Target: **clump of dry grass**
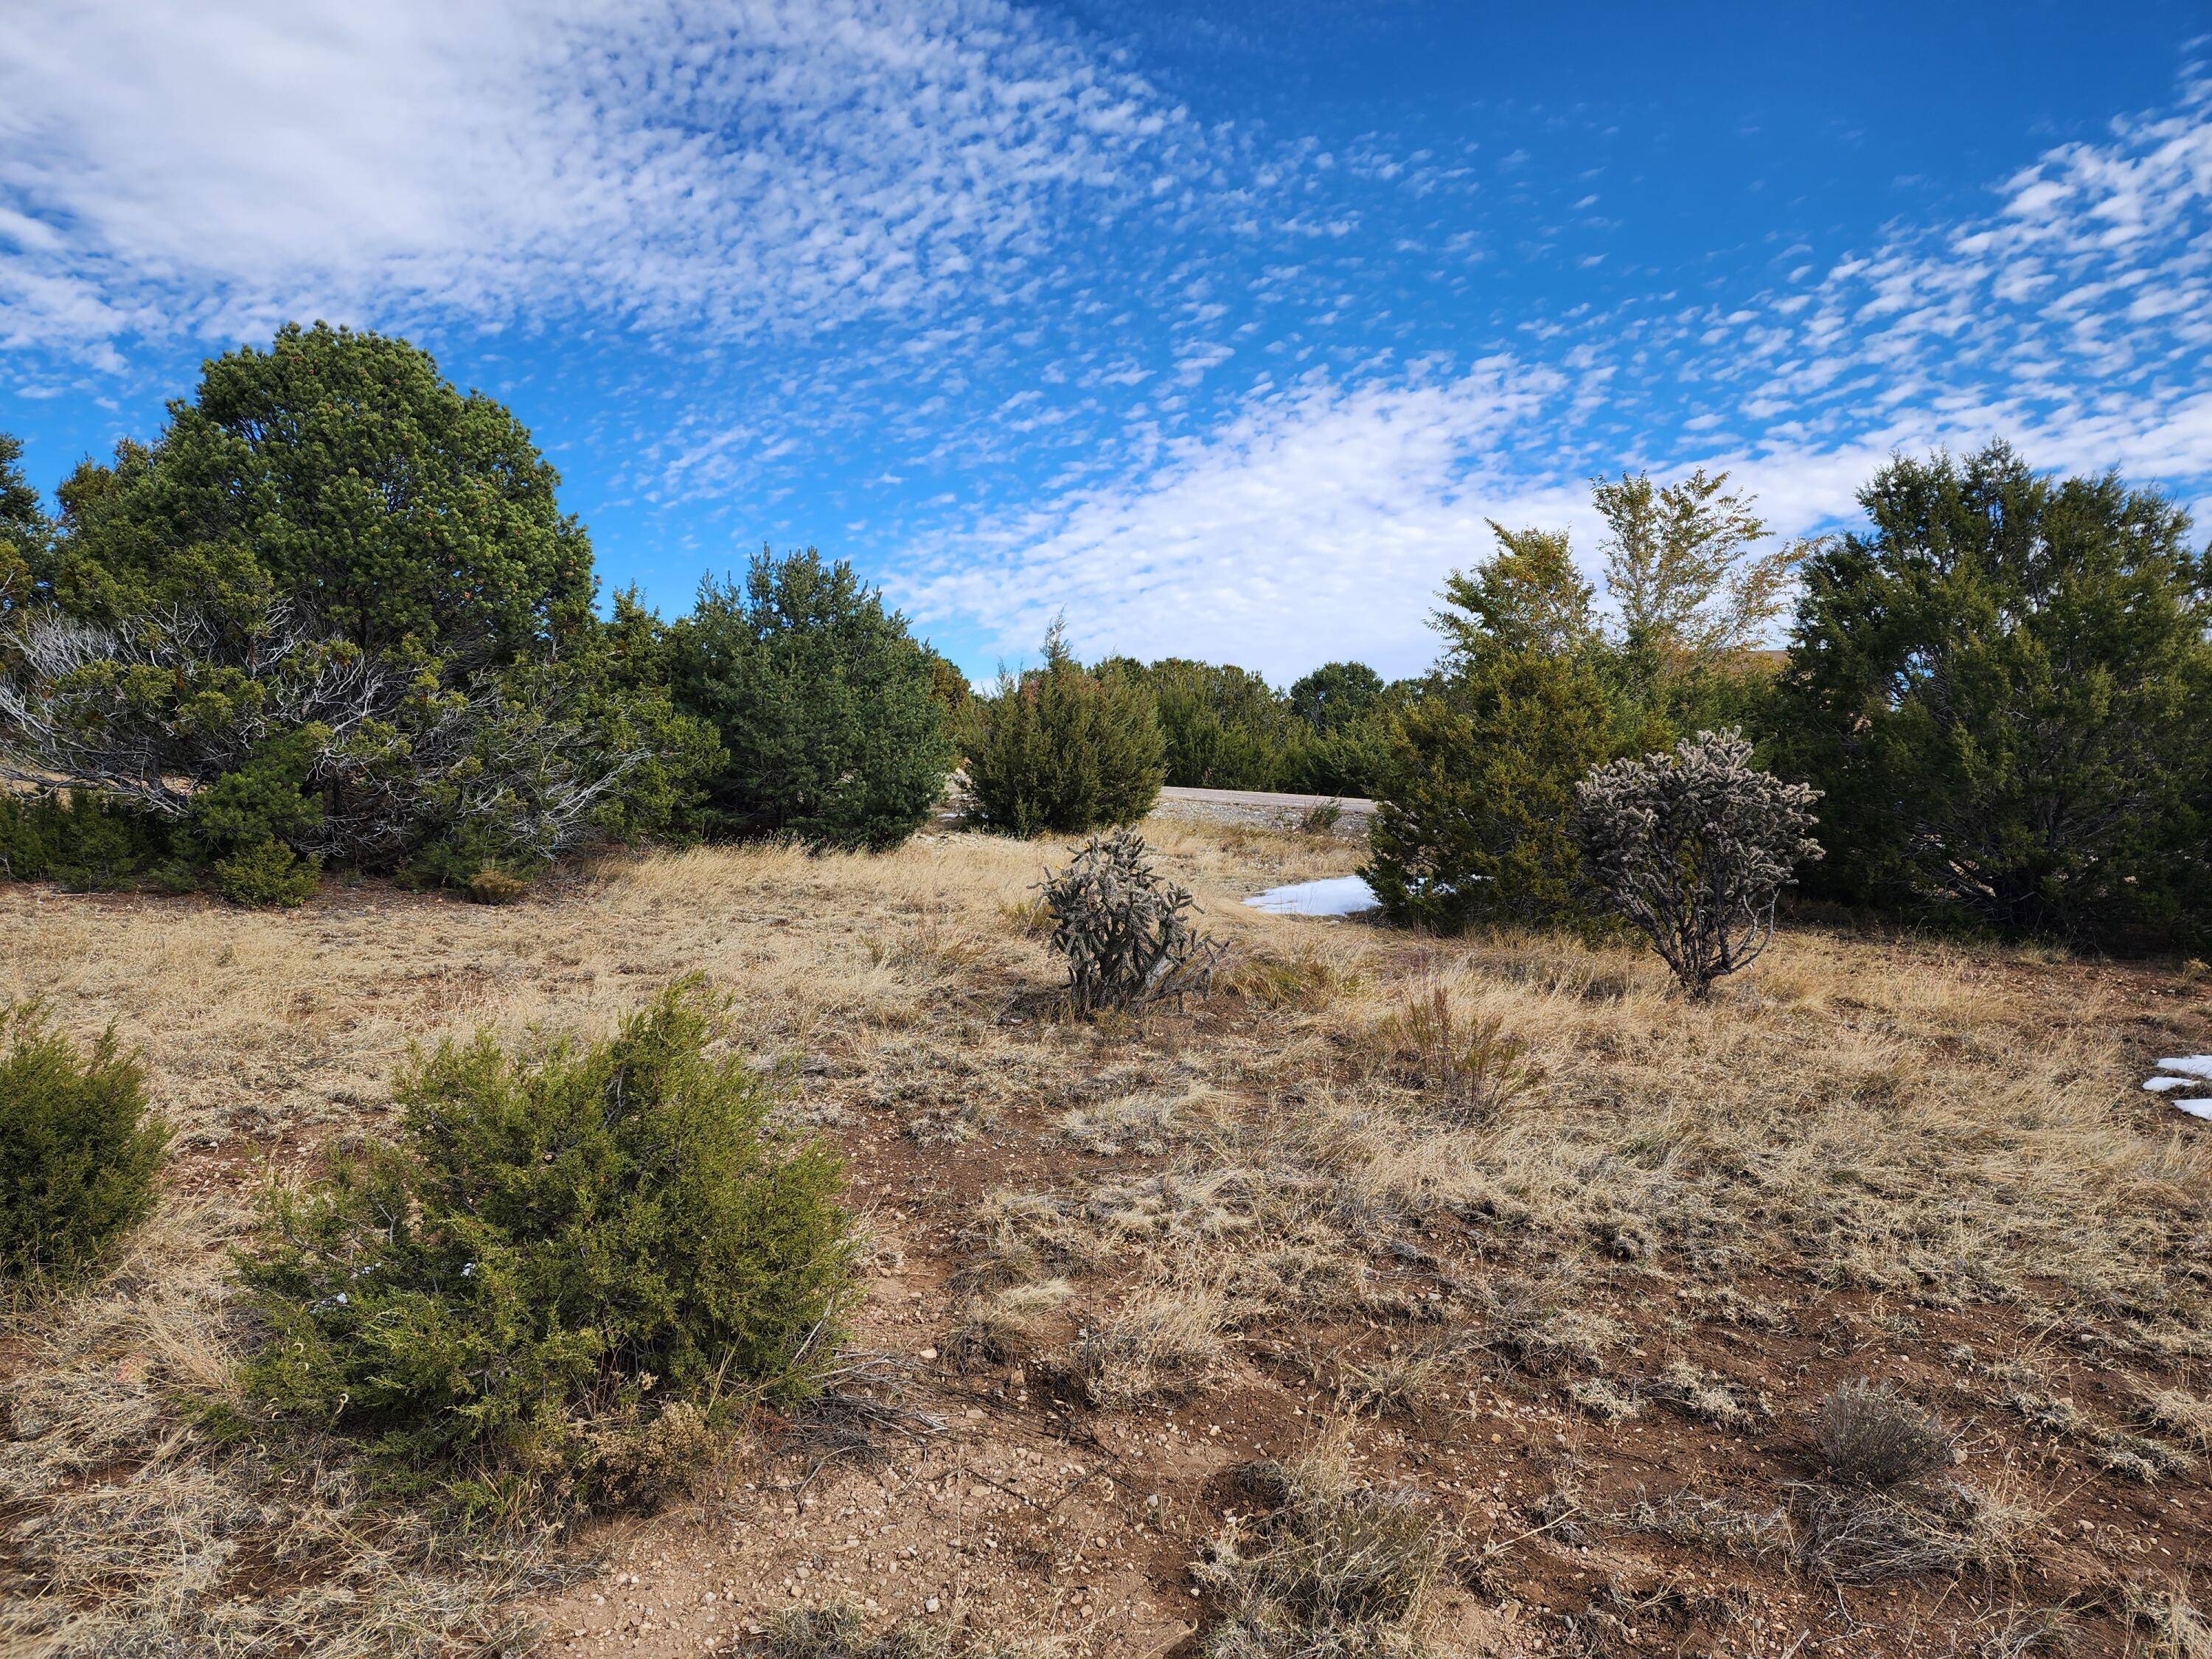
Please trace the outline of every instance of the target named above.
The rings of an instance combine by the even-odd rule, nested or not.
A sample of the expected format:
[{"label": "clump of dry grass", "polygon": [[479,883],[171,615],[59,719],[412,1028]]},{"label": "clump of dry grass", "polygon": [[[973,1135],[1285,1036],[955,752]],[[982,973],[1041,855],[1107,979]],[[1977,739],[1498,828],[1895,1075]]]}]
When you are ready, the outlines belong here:
[{"label": "clump of dry grass", "polygon": [[857,1612],[844,1607],[794,1609],[769,1622],[759,1648],[765,1659],[1031,1659],[971,1632],[908,1621],[871,1635]]},{"label": "clump of dry grass", "polygon": [[1732,1430],[1747,1430],[1771,1413],[1762,1399],[1746,1400],[1744,1390],[1739,1384],[1679,1358],[1646,1387],[1647,1392],[1692,1418],[1717,1427]]},{"label": "clump of dry grass", "polygon": [[1212,1596],[1220,1618],[1203,1643],[1207,1659],[1305,1659],[1318,1655],[1410,1655],[1419,1651],[1420,1624],[1444,1564],[1447,1541],[1433,1516],[1408,1496],[1365,1487],[1353,1480],[1342,1440],[1331,1437],[1287,1465],[1261,1465],[1242,1471],[1243,1488],[1258,1512],[1236,1520],[1211,1542],[1195,1574]]},{"label": "clump of dry grass", "polygon": [[1634,1391],[1600,1376],[1578,1376],[1569,1379],[1565,1390],[1571,1401],[1586,1414],[1608,1424],[1619,1423],[1640,1414],[1640,1404]]},{"label": "clump of dry grass", "polygon": [[2178,1580],[2157,1588],[2134,1583],[2124,1586],[2123,1610],[2128,1621],[2141,1636],[2134,1652],[2144,1659],[2212,1659],[2212,1620],[2196,1605],[2186,1581]]},{"label": "clump of dry grass", "polygon": [[1103,1409],[1125,1409],[1147,1400],[1180,1396],[1198,1388],[1221,1358],[1226,1313],[1222,1291],[1215,1285],[1182,1284],[1164,1279],[1141,1285],[1078,1342],[1073,1353],[1088,1398]]},{"label": "clump of dry grass", "polygon": [[2106,1429],[2096,1436],[2098,1465],[2114,1475],[2148,1484],[2161,1477],[2189,1474],[2195,1467],[2196,1459],[2188,1453],[2157,1439],[2115,1429]]},{"label": "clump of dry grass", "polygon": [[2077,1650],[2072,1619],[2065,1607],[2023,1609],[2015,1607],[1998,1610],[1992,1618],[2002,1620],[1973,1649],[1977,1659],[2063,1659]]},{"label": "clump of dry grass", "polygon": [[1486,1305],[1475,1329],[1482,1346],[1537,1376],[1603,1370],[1609,1355],[1627,1343],[1628,1332],[1609,1315],[1574,1306],[1574,1287],[1558,1276],[1538,1279],[1506,1274],[1482,1287]]},{"label": "clump of dry grass", "polygon": [[1249,951],[1228,963],[1219,978],[1220,988],[1230,994],[1240,996],[1268,1009],[1317,1012],[1358,984],[1334,959],[1310,945],[1286,951]]},{"label": "clump of dry grass", "polygon": [[1094,1156],[1112,1158],[1130,1151],[1145,1157],[1157,1157],[1219,1121],[1218,1096],[1201,1087],[1178,1096],[1141,1094],[1123,1097],[1093,1106],[1076,1107],[1062,1115],[1057,1127],[1060,1133],[1081,1151]]},{"label": "clump of dry grass", "polygon": [[2041,1517],[2025,1506],[1954,1481],[1904,1483],[1888,1487],[1799,1487],[1795,1497],[1802,1562],[1809,1570],[1838,1583],[1856,1583],[1972,1571],[1997,1576],[2014,1571]]},{"label": "clump of dry grass", "polygon": [[[2190,1449],[2111,1425],[2081,1408],[2070,1395],[2056,1392],[2051,1383],[2031,1365],[2013,1359],[1999,1364],[1995,1374],[2006,1387],[1997,1399],[2035,1430],[2075,1442],[2091,1449],[2100,1469],[2118,1478],[2150,1484],[2163,1476],[2187,1474],[2197,1462]],[[2212,1423],[2212,1413],[2199,1419],[2191,1410],[2192,1397],[2172,1390],[2147,1395],[2140,1413],[2145,1426],[2167,1429],[2190,1444],[2198,1444],[2198,1429]]]},{"label": "clump of dry grass", "polygon": [[1465,1376],[1466,1358],[1455,1343],[1429,1341],[1406,1345],[1394,1344],[1383,1354],[1364,1357],[1342,1357],[1337,1361],[1335,1394],[1340,1406],[1348,1413],[1404,1413],[1420,1419],[1436,1398],[1447,1392]]},{"label": "clump of dry grass", "polygon": [[1927,1475],[1949,1461],[1954,1437],[1929,1413],[1900,1395],[1893,1385],[1860,1379],[1844,1383],[1830,1393],[1821,1406],[1816,1425],[1816,1443],[1831,1479],[1846,1485],[1887,1487]]},{"label": "clump of dry grass", "polygon": [[2199,1453],[2212,1453],[2212,1402],[2183,1389],[2163,1389],[2147,1392],[2142,1400],[2142,1416],[2146,1425],[2167,1433]]},{"label": "clump of dry grass", "polygon": [[962,1370],[1014,1364],[1036,1346],[1045,1321],[1071,1298],[1073,1288],[1064,1277],[1012,1285],[969,1299],[941,1347]]}]

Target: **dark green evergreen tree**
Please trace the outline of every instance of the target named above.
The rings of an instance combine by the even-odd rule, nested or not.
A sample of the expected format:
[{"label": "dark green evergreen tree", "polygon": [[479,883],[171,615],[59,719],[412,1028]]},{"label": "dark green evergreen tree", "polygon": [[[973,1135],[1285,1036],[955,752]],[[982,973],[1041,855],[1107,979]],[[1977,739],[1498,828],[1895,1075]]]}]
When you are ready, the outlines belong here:
[{"label": "dark green evergreen tree", "polygon": [[1613,752],[1613,711],[1598,665],[1601,642],[1593,615],[1593,591],[1574,569],[1565,536],[1497,529],[1502,551],[1474,574],[1453,575],[1436,623],[1448,641],[1445,663],[1427,692],[1395,720],[1387,792],[1380,801],[1364,874],[1390,918],[1448,932],[1478,924],[1538,925],[1585,918],[1577,887],[1578,854],[1569,828],[1578,782]]},{"label": "dark green evergreen tree", "polygon": [[1267,791],[1283,787],[1285,750],[1290,733],[1286,705],[1262,676],[1231,665],[1216,665],[1183,659],[1164,659],[1143,668],[1118,662],[1110,665],[1126,676],[1141,678],[1152,695],[1164,745],[1166,781],[1179,787]]},{"label": "dark green evergreen tree", "polygon": [[[208,880],[240,902],[294,902],[313,887],[318,860],[463,881],[488,864],[524,872],[586,840],[681,831],[708,737],[673,711],[654,665],[626,663],[638,607],[619,601],[611,629],[597,621],[589,540],[554,501],[555,474],[504,407],[443,381],[430,358],[404,342],[319,325],[208,362],[194,398],[175,403],[156,442],[118,444],[112,465],[83,464],[60,486],[58,525],[8,535],[15,571],[0,647],[0,776],[39,790],[67,789],[72,824],[107,822],[102,801],[161,827],[131,842],[160,848],[163,880]],[[124,880],[101,860],[96,878]]]},{"label": "dark green evergreen tree", "polygon": [[1066,643],[1064,627],[1056,622],[1046,637],[1043,665],[1018,678],[1002,671],[994,694],[976,702],[968,769],[978,818],[990,827],[1024,837],[1042,833],[1082,834],[1100,827],[1133,824],[1152,808],[1164,775],[1164,745],[1151,692],[1139,678],[1109,663],[1096,673],[1085,671]]},{"label": "dark green evergreen tree", "polygon": [[19,466],[23,446],[15,436],[0,432],[0,613],[27,600],[32,594],[35,568],[43,564],[52,527],[46,518],[37,490],[30,485]]},{"label": "dark green evergreen tree", "polygon": [[1381,701],[1387,688],[1380,675],[1365,665],[1353,660],[1327,663],[1291,684],[1287,698],[1291,712],[1316,734],[1340,731],[1365,719]]},{"label": "dark green evergreen tree", "polygon": [[744,583],[707,581],[694,611],[675,629],[672,672],[680,707],[714,727],[727,756],[706,784],[718,827],[740,836],[789,834],[817,847],[881,849],[898,844],[922,825],[941,795],[956,754],[933,655],[912,638],[906,622],[842,562],[829,564],[811,549],[779,559],[764,552],[752,562]]},{"label": "dark green evergreen tree", "polygon": [[2187,515],[2156,493],[2128,489],[2115,477],[2042,478],[2000,444],[1958,462],[1947,455],[1894,460],[1860,495],[1871,527],[1844,537],[1812,560],[1776,708],[1779,765],[1823,789],[1824,887],[1852,898],[1912,905],[2007,932],[2099,937],[2136,927],[2200,933],[2212,916],[2212,567],[2186,547]]},{"label": "dark green evergreen tree", "polygon": [[595,581],[588,538],[556,504],[556,472],[538,453],[526,429],[496,400],[454,389],[428,355],[403,341],[319,325],[283,327],[267,352],[248,347],[208,361],[194,397],[171,404],[167,427],[154,446],[123,445],[112,466],[88,464],[64,487],[64,526],[44,577],[49,591],[77,614],[118,616],[151,599],[190,599],[259,590],[277,594],[312,615],[321,632],[375,650],[410,641],[424,649],[498,661],[529,655],[589,626]]}]

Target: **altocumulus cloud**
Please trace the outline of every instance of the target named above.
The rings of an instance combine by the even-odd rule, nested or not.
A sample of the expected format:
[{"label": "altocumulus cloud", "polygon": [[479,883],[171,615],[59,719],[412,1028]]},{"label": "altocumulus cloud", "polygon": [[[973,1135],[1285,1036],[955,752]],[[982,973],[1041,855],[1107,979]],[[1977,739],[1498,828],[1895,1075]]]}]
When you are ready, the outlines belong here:
[{"label": "altocumulus cloud", "polygon": [[15,9],[0,40],[0,334],[8,345],[101,353],[120,337],[239,337],[319,310],[401,323],[412,313],[500,323],[543,313],[696,328],[725,337],[905,313],[1018,280],[1066,195],[1109,212],[1140,145],[1155,155],[1182,118],[1136,76],[1104,67],[1031,18],[995,0],[754,0],[714,8],[592,0],[382,0],[375,5],[242,0],[155,9],[119,0]]},{"label": "altocumulus cloud", "polygon": [[1153,465],[1127,480],[1085,489],[970,540],[901,580],[899,593],[920,615],[977,617],[1012,651],[1031,650],[1057,609],[1069,609],[1085,652],[1219,656],[1224,639],[1237,641],[1237,660],[1281,678],[1330,656],[1363,656],[1395,672],[1410,672],[1424,652],[1417,629],[1443,572],[1486,543],[1486,516],[1575,520],[1584,510],[1572,489],[1514,479],[1502,469],[1512,438],[1571,390],[1564,375],[1498,359],[1454,375],[1420,375],[1345,386],[1320,373],[1254,395],[1231,422],[1205,436],[1170,442]]}]

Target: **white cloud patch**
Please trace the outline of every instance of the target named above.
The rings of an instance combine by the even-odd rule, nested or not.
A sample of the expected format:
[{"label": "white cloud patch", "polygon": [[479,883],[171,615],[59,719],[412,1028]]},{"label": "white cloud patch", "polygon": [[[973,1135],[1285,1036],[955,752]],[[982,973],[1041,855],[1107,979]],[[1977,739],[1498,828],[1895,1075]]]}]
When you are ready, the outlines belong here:
[{"label": "white cloud patch", "polygon": [[118,337],[232,336],[320,308],[403,319],[410,307],[501,324],[591,313],[651,326],[691,323],[722,337],[872,313],[910,314],[1014,278],[1041,246],[1057,192],[1085,191],[1106,210],[1135,150],[1177,129],[1181,118],[1135,76],[1109,69],[1002,0],[750,0],[711,8],[616,0],[209,0],[185,7],[76,0],[13,9],[0,46],[0,334],[8,345],[93,349]]},{"label": "white cloud patch", "polygon": [[1573,490],[1519,486],[1492,471],[1498,444],[1566,386],[1561,376],[1498,360],[1454,378],[1340,386],[1319,374],[1254,398],[1226,425],[1204,438],[1172,442],[1154,466],[1126,482],[1083,489],[1017,522],[957,541],[933,560],[916,562],[896,586],[901,601],[925,621],[960,617],[981,620],[1010,658],[1032,653],[1048,623],[1063,607],[1083,652],[1228,658],[1282,679],[1329,657],[1360,656],[1390,672],[1414,672],[1431,655],[1419,630],[1444,572],[1481,558],[1491,544],[1485,517],[1561,519],[1583,511]]}]

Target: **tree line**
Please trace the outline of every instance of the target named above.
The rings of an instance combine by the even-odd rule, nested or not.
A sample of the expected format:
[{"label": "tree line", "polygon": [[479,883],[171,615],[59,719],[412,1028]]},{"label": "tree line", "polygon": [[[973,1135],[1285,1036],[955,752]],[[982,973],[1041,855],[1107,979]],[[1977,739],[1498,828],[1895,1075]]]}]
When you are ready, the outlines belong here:
[{"label": "tree line", "polygon": [[1279,691],[1245,668],[1183,659],[1083,661],[1056,625],[1036,665],[978,693],[848,566],[802,550],[704,583],[690,613],[664,620],[627,590],[602,605],[587,532],[556,503],[557,477],[508,410],[449,383],[406,342],[317,325],[210,361],[155,438],[76,469],[48,510],[0,436],[0,866],[18,878],[210,888],[240,903],[295,903],[331,868],[507,896],[562,857],[600,842],[783,836],[817,848],[883,850],[926,823],[962,763],[978,822],[1013,834],[1079,833],[1142,817],[1164,783],[1376,798],[1367,876],[1391,917],[1427,927],[1602,923],[1574,836],[1579,790],[1597,771],[1711,732],[1741,732],[1762,769],[1820,793],[1812,894],[1916,920],[2080,939],[2196,941],[2212,927],[2212,570],[2179,507],[2112,477],[2051,477],[2001,444],[1969,456],[1894,457],[1861,491],[1863,525],[1822,542],[1780,544],[1725,476],[1599,480],[1601,598],[1562,532],[1494,525],[1492,556],[1449,577],[1432,618],[1443,650],[1429,673],[1390,684],[1358,662],[1330,662]]}]

